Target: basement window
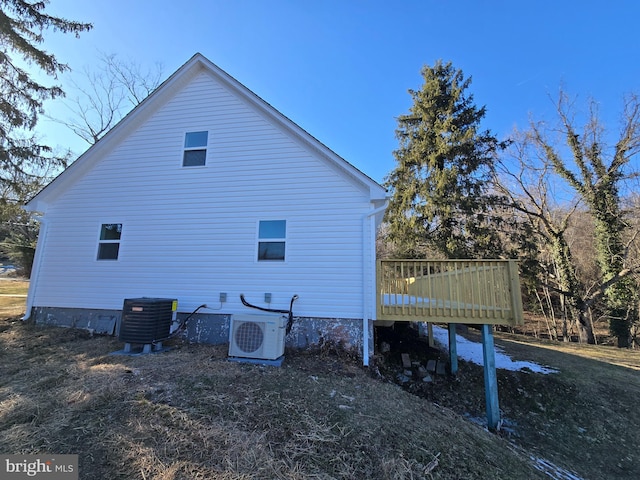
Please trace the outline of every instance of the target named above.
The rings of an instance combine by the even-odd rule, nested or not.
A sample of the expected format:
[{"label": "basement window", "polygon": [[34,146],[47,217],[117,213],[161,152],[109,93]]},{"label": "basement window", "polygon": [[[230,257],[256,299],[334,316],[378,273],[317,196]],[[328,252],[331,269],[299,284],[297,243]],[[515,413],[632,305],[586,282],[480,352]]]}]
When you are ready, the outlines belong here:
[{"label": "basement window", "polygon": [[97,259],[100,260],[117,260],[118,258],[120,242],[122,230],[122,224],[102,224],[100,234]]},{"label": "basement window", "polygon": [[194,166],[204,166],[206,163],[206,158],[208,139],[208,131],[199,131],[197,132],[187,132],[185,136],[185,140],[183,158],[183,166],[187,167]]},{"label": "basement window", "polygon": [[285,261],[286,228],[286,220],[269,220],[259,222],[258,243],[258,261]]}]

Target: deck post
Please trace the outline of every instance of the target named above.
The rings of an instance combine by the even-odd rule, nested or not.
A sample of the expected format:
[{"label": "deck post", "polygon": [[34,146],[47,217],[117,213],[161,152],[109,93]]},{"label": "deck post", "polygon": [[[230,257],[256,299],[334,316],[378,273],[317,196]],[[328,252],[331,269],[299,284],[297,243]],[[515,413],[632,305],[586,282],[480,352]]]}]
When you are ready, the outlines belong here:
[{"label": "deck post", "polygon": [[458,358],[457,353],[456,330],[456,323],[449,323],[448,326],[449,350],[449,357],[451,374],[456,375],[458,371]]},{"label": "deck post", "polygon": [[433,332],[433,324],[430,322],[427,323],[427,327],[428,343],[429,347],[434,348],[435,346],[435,342]]},{"label": "deck post", "polygon": [[499,429],[500,421],[496,367],[495,356],[495,349],[492,329],[492,325],[482,324],[482,331],[483,356],[484,370],[485,391],[486,405],[486,410],[489,431],[496,431]]}]

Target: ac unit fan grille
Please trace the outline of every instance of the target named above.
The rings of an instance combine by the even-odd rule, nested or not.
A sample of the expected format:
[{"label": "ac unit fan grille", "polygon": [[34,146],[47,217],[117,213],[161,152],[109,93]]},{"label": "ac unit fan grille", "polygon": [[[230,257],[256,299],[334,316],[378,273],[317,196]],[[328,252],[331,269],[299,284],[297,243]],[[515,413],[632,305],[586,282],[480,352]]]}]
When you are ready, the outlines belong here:
[{"label": "ac unit fan grille", "polygon": [[237,346],[242,352],[249,353],[253,353],[262,347],[264,340],[264,335],[263,330],[256,322],[247,322],[239,325],[235,332],[235,342]]}]

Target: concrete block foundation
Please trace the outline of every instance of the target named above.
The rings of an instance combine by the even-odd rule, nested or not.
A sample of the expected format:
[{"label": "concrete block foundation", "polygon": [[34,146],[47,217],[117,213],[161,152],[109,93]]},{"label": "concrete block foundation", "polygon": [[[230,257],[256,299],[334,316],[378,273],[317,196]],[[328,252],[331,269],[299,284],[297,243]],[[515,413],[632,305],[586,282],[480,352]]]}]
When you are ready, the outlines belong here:
[{"label": "concrete block foundation", "polygon": [[[292,328],[285,340],[286,347],[297,349],[309,349],[331,345],[362,357],[363,349],[363,319],[307,317],[294,317]],[[106,310],[51,307],[33,307],[31,317],[36,324],[75,328],[87,329],[99,334],[118,335],[122,316],[122,310]],[[215,344],[228,344],[231,314],[196,313],[189,320],[182,338],[192,343]],[[373,353],[373,323],[367,322],[370,357]],[[176,316],[177,323],[183,321],[190,313],[178,312]]]}]

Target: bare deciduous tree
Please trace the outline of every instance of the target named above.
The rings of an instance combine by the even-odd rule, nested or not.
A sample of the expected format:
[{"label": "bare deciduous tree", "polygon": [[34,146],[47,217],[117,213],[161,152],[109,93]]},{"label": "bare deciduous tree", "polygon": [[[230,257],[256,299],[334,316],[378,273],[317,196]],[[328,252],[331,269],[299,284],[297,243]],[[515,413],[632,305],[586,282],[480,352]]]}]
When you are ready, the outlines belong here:
[{"label": "bare deciduous tree", "polygon": [[575,199],[561,210],[555,198],[557,186],[553,181],[551,166],[540,159],[536,151],[534,139],[529,133],[519,133],[514,136],[514,142],[509,150],[511,154],[508,163],[504,160],[499,164],[500,179],[496,183],[499,190],[509,198],[512,208],[528,222],[538,241],[538,260],[539,264],[538,277],[541,281],[541,308],[553,310],[550,290],[561,299],[558,303],[562,320],[562,337],[566,340],[568,336],[568,321],[570,316],[574,317],[580,326],[581,337],[588,342],[595,343],[594,334],[585,315],[587,310],[583,298],[585,289],[577,275],[574,267],[573,254],[568,242],[566,233],[578,205]]},{"label": "bare deciduous tree", "polygon": [[[626,100],[619,140],[612,146],[608,145],[605,129],[598,115],[596,102],[591,101],[584,125],[579,128],[573,104],[562,91],[557,104],[558,126],[553,129],[542,123],[532,123],[529,131],[516,137],[510,160],[503,160],[499,189],[510,197],[513,208],[526,216],[540,236],[542,253],[546,248],[550,261],[543,283],[565,300],[576,317],[582,337],[593,343],[592,310],[599,302],[608,318],[611,333],[618,338],[618,346],[628,346],[631,324],[637,322],[638,310],[634,296],[637,289],[634,277],[640,270],[640,262],[630,254],[639,230],[631,223],[622,192],[628,191],[627,181],[635,175],[631,170],[632,159],[640,152],[640,100],[633,95]],[[590,263],[584,256],[584,238],[580,238],[580,231],[592,244],[593,259]]]},{"label": "bare deciduous tree", "polygon": [[73,88],[65,104],[71,113],[73,118],[66,120],[57,119],[90,145],[94,144],[107,132],[112,128],[133,108],[142,102],[161,83],[162,71],[162,66],[156,63],[154,67],[145,69],[138,63],[121,61],[116,55],[109,55],[101,54],[100,63],[96,70],[85,67],[82,81],[71,81]]}]

